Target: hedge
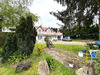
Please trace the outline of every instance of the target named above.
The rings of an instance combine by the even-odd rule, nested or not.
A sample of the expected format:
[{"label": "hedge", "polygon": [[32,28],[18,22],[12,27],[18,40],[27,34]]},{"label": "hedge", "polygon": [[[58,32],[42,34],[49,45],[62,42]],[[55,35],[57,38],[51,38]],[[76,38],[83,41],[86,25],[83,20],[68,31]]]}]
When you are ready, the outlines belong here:
[{"label": "hedge", "polygon": [[4,47],[3,46],[5,42],[6,34],[7,36],[8,32],[1,32],[0,30],[0,47]]}]

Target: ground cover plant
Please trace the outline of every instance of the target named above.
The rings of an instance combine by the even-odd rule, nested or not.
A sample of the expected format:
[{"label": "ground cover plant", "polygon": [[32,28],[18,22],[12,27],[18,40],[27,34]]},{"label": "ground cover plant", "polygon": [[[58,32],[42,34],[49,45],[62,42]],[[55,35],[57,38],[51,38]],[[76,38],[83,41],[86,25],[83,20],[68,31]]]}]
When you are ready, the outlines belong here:
[{"label": "ground cover plant", "polygon": [[52,62],[56,64],[48,63],[53,65],[51,65],[51,69],[55,69],[54,70],[50,70],[50,75],[77,75],[74,73],[76,72],[66,67],[62,64],[51,57],[49,55],[43,51],[41,54],[42,55],[38,55],[37,47],[41,45],[42,45],[43,49],[44,48],[47,46],[44,44],[36,44],[33,52],[30,56],[31,57],[25,60],[22,61],[26,61],[30,60],[32,62],[31,67],[27,70],[20,72],[16,73],[13,67],[11,67],[13,66],[7,63],[0,65],[0,70],[1,68],[0,73],[0,75],[38,75],[38,64],[39,62],[44,60],[48,58],[49,57],[50,57],[49,60],[50,61],[54,61]]}]

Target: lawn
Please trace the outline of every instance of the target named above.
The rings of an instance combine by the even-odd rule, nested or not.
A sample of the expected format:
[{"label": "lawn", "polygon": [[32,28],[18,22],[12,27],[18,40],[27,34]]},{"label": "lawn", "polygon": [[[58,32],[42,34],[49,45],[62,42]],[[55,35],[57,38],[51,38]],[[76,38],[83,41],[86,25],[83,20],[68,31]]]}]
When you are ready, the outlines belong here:
[{"label": "lawn", "polygon": [[44,44],[36,44],[33,52],[30,57],[31,58],[26,59],[32,61],[32,65],[28,70],[20,72],[21,73],[17,73],[15,72],[13,67],[6,63],[7,64],[4,64],[0,65],[0,75],[38,75],[38,62],[42,61],[49,57],[51,57],[51,59],[53,59],[55,64],[51,64],[54,66],[53,70],[50,70],[50,75],[77,75],[74,73],[76,72],[66,67],[62,64],[54,59],[46,53],[43,51],[41,55],[39,57],[37,51],[36,50],[37,46],[42,45],[45,49],[46,45]]},{"label": "lawn", "polygon": [[88,41],[79,39],[72,39],[73,42],[81,42],[88,43]]},{"label": "lawn", "polygon": [[59,44],[55,44],[55,47],[59,48],[70,51],[77,53],[77,52],[83,50],[81,49],[86,49],[86,47],[85,46],[75,45],[65,45]]}]

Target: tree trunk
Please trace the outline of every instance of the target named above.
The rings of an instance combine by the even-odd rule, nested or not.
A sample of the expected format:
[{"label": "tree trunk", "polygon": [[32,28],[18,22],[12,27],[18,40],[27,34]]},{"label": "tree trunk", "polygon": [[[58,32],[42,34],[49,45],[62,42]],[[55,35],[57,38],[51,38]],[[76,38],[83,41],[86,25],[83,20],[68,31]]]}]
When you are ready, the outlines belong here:
[{"label": "tree trunk", "polygon": [[100,8],[99,10],[99,42],[100,40]]}]

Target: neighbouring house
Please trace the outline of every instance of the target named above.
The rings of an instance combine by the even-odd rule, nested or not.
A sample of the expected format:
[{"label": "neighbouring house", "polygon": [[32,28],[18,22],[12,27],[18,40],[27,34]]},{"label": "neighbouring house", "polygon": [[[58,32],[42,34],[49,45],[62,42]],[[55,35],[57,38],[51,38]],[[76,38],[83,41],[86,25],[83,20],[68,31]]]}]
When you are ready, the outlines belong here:
[{"label": "neighbouring house", "polygon": [[17,27],[7,27],[9,28],[5,27],[2,27],[2,32],[15,32],[16,28]]},{"label": "neighbouring house", "polygon": [[37,35],[36,40],[40,41],[38,40],[43,41],[44,41],[45,37],[48,37],[51,41],[56,40],[62,40],[63,38],[63,34],[59,32],[56,32],[49,27],[36,26],[35,27],[37,31]]}]

